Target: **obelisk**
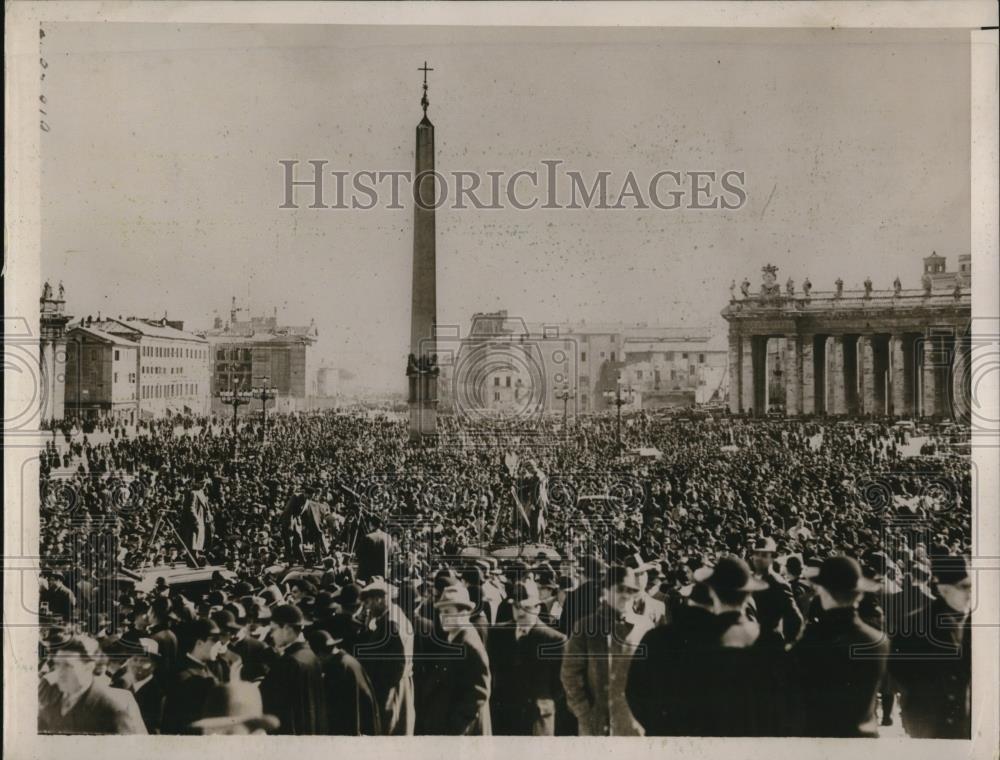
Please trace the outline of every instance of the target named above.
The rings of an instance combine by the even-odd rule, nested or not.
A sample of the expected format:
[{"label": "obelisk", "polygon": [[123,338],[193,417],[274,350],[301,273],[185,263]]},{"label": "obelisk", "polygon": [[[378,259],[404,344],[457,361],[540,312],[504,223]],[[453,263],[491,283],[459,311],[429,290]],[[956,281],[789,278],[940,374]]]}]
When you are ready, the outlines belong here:
[{"label": "obelisk", "polygon": [[436,323],[436,236],[435,217],[434,128],[428,117],[427,74],[430,70],[425,62],[422,69],[424,76],[421,104],[424,114],[416,129],[415,175],[413,184],[414,194],[413,270],[412,277],[411,338],[407,370],[409,389],[409,437],[411,442],[422,443],[433,439],[436,434],[436,417],[438,372],[435,329]]}]

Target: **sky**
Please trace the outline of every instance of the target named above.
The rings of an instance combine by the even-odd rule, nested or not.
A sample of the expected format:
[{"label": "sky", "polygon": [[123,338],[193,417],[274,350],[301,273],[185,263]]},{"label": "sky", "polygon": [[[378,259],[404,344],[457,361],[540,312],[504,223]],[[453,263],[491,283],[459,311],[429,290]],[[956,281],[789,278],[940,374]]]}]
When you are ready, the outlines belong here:
[{"label": "sky", "polygon": [[970,247],[969,47],[967,33],[927,30],[686,30],[623,28],[389,27],[69,23],[47,25],[41,51],[48,64],[42,86],[50,129],[42,139],[42,276],[66,284],[67,310],[74,314],[170,316],[197,330],[228,314],[230,298],[288,324],[318,324],[317,358],[350,370],[373,390],[403,390],[409,327],[413,211],[404,197],[404,209],[284,209],[283,160],[326,160],[328,170],[412,171],[424,60],[431,66],[428,114],[436,127],[436,165],[441,172],[543,170],[542,160],[562,160],[562,170],[611,173],[615,189],[629,171],[646,178],[658,171],[744,171],[747,201],[740,209],[488,210],[443,208],[437,212],[438,322],[467,332],[473,312],[503,309],[530,322],[619,322],[704,327],[721,336],[730,281],[759,282],[762,265],[777,264],[780,280],[809,278],[816,290],[830,289],[839,275],[851,289],[868,277],[884,288],[899,274],[905,287],[918,287],[922,257],[935,250],[953,263]]}]

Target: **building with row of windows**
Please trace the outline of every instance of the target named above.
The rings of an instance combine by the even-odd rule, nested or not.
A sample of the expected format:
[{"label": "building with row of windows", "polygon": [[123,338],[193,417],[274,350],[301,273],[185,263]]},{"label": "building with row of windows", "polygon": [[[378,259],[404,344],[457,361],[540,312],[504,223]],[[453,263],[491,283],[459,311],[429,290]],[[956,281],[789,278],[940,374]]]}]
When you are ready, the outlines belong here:
[{"label": "building with row of windows", "polygon": [[207,414],[210,408],[209,347],[205,339],[184,330],[183,322],[137,318],[99,318],[90,317],[70,326],[66,334],[65,413],[67,417],[112,417],[125,424],[133,425],[139,420],[174,414]]},{"label": "building with row of windows", "polygon": [[438,347],[440,374],[439,397],[442,412],[523,416],[540,412],[593,413],[615,408],[607,394],[615,391],[621,378],[633,408],[652,409],[692,405],[722,397],[727,366],[727,344],[703,330],[641,325],[569,323],[545,325],[530,324],[501,312],[474,314],[468,336],[439,336]]},{"label": "building with row of windows", "polygon": [[[219,394],[268,387],[273,393],[273,398],[266,402],[269,411],[300,411],[311,408],[311,400],[317,396],[317,370],[312,365],[312,347],[317,340],[318,332],[314,322],[307,326],[279,325],[276,311],[270,316],[253,316],[247,320],[237,319],[238,311],[234,298],[229,320],[224,323],[221,317],[216,317],[212,329],[198,333],[207,343],[210,349],[212,410],[218,414],[228,410],[220,402]],[[258,413],[261,407],[258,403],[240,408],[240,414]]]}]

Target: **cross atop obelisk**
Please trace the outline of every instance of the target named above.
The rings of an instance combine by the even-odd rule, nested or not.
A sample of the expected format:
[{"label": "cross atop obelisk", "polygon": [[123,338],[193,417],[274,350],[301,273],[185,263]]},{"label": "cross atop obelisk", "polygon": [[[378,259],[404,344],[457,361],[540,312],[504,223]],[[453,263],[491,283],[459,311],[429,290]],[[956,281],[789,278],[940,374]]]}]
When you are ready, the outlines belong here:
[{"label": "cross atop obelisk", "polygon": [[412,293],[410,353],[407,364],[407,374],[409,389],[409,436],[412,443],[423,443],[433,440],[436,433],[437,390],[438,374],[435,330],[436,326],[436,254],[434,148],[434,127],[428,118],[427,73],[434,70],[425,63],[419,70],[424,74],[422,105],[424,116],[416,128],[414,205]]},{"label": "cross atop obelisk", "polygon": [[429,71],[433,71],[435,69],[427,67],[427,63],[425,60],[423,67],[417,69],[418,71],[422,71],[424,75],[423,82],[423,93],[421,101],[421,105],[426,117],[426,112],[429,105],[429,100],[427,95],[428,91],[427,74]]}]

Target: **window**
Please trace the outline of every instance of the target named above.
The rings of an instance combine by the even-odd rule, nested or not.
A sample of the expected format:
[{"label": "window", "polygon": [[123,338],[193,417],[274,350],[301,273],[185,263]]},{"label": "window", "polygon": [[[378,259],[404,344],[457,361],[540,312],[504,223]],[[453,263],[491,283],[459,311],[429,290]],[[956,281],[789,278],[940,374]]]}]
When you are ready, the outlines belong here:
[{"label": "window", "polygon": [[643,371],[641,370],[637,370],[636,372],[636,376],[637,380],[642,380],[643,378]]},{"label": "window", "polygon": [[498,391],[494,393],[494,400],[496,401],[500,401],[500,392]]},{"label": "window", "polygon": [[116,349],[115,351],[114,349],[114,360],[116,361],[120,360],[120,351]]},{"label": "window", "polygon": [[612,351],[610,354],[610,359],[612,362],[616,361],[616,352]]},{"label": "window", "polygon": [[494,386],[499,388],[500,384],[500,380],[499,376],[495,376],[494,379]]},{"label": "window", "polygon": [[616,337],[615,335],[611,335],[610,338],[611,343],[615,343],[616,341]]},{"label": "window", "polygon": [[506,376],[505,384],[507,388],[511,387],[511,378],[510,376]]},{"label": "window", "polygon": [[671,381],[676,380],[677,376],[677,374],[676,370],[672,369],[671,368],[670,377]]},{"label": "window", "polygon": [[113,383],[117,383],[118,381],[118,374],[119,373],[115,372],[113,374]]},{"label": "window", "polygon": [[682,358],[683,360],[687,360],[688,358],[688,353],[682,353]]},{"label": "window", "polygon": [[601,359],[605,358],[605,352],[601,351],[599,355]]},{"label": "window", "polygon": [[585,351],[584,351],[582,352],[581,353],[581,362],[586,362],[587,358],[587,355]]},{"label": "window", "polygon": [[699,354],[699,363],[704,364],[705,362],[705,355],[706,354],[703,353]]}]

